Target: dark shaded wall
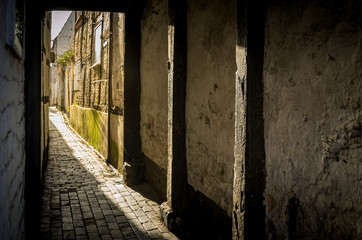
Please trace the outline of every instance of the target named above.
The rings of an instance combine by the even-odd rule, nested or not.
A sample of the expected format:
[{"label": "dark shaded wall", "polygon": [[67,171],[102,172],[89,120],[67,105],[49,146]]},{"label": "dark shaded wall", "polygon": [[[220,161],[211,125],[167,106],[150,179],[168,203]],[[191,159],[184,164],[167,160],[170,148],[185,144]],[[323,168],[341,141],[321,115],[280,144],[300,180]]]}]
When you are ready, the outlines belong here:
[{"label": "dark shaded wall", "polygon": [[7,41],[11,34],[14,36],[14,32],[9,27],[14,23],[14,19],[10,15],[14,10],[15,1],[0,1],[0,60],[0,123],[0,226],[1,238],[6,239],[20,239],[24,237],[24,214],[25,164],[25,98],[24,94],[25,78],[24,60],[23,49],[20,49],[21,56],[18,56],[14,47]]},{"label": "dark shaded wall", "polygon": [[185,109],[186,119],[186,150],[188,182],[191,187],[214,202],[230,216],[232,209],[234,146],[235,85],[236,59],[236,1],[189,1],[187,12],[187,42],[188,46],[186,96],[186,105]]},{"label": "dark shaded wall", "polygon": [[146,168],[146,179],[156,188],[164,199],[166,196],[166,187],[167,155],[168,127],[167,123],[168,105],[168,71],[167,67],[168,53],[168,0],[154,0],[152,1],[147,1],[143,12],[141,24],[141,53],[140,66],[141,82],[140,111],[141,115],[140,126],[141,146]]},{"label": "dark shaded wall", "polygon": [[264,106],[266,166],[266,188],[265,193],[268,236],[277,239],[360,239],[362,235],[362,223],[361,158],[362,154],[361,135],[361,98],[362,92],[361,69],[362,49],[361,45],[362,35],[360,13],[360,5],[355,1],[334,2],[328,1],[306,1],[302,2],[272,1],[267,5],[265,36],[264,77]]}]

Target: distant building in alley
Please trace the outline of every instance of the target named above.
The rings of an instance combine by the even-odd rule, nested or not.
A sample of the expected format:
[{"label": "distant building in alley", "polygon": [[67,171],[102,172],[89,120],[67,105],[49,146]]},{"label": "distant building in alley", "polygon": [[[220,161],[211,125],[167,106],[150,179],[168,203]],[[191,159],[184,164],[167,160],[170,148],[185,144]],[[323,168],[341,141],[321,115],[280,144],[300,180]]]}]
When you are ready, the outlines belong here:
[{"label": "distant building in alley", "polygon": [[52,50],[55,56],[55,61],[52,65],[51,70],[51,87],[50,105],[53,106],[55,105],[62,110],[66,110],[66,103],[69,102],[69,96],[65,94],[65,90],[68,86],[65,83],[65,71],[67,67],[63,62],[58,62],[64,60],[65,54],[73,52],[74,32],[74,12],[72,12],[65,23],[58,35],[54,38],[52,46]]}]

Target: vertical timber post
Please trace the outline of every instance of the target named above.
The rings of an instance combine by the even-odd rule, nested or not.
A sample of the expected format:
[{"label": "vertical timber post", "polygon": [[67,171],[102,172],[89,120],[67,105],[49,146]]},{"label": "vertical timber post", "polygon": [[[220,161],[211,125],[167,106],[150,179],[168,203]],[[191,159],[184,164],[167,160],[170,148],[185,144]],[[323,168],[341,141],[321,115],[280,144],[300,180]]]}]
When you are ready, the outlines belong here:
[{"label": "vertical timber post", "polygon": [[135,185],[141,183],[144,179],[144,161],[141,157],[140,120],[140,61],[141,27],[141,13],[142,15],[143,4],[139,4],[133,3],[125,13],[125,52],[124,75],[124,169],[123,167],[125,183],[129,185]]},{"label": "vertical timber post", "polygon": [[169,229],[180,230],[182,223],[183,215],[187,205],[187,192],[186,187],[187,183],[186,154],[186,144],[185,137],[186,133],[185,114],[186,83],[187,73],[187,35],[186,14],[187,8],[186,1],[169,0],[168,5],[169,18],[168,35],[168,156],[167,179],[167,202],[163,203],[161,207],[161,215],[165,223]]},{"label": "vertical timber post", "polygon": [[39,5],[33,2],[25,1],[25,91],[25,129],[26,133],[25,140],[26,147],[25,166],[25,189],[24,193],[25,205],[25,239],[33,239],[40,236],[40,227],[41,183],[41,111],[41,26],[41,20],[44,16],[45,12],[39,9]]},{"label": "vertical timber post", "polygon": [[112,80],[112,61],[113,53],[112,55],[113,47],[113,12],[110,12],[109,40],[109,59],[108,64],[109,64],[108,89],[108,99],[107,110],[108,116],[107,123],[108,127],[107,134],[107,160],[108,164],[110,162],[111,142],[111,108],[113,107],[113,103],[112,98],[113,100]]},{"label": "vertical timber post", "polygon": [[247,35],[246,14],[246,1],[239,0],[237,3],[237,28],[236,51],[236,61],[237,67],[235,87],[235,133],[234,156],[234,170],[233,193],[233,208],[232,219],[233,225],[232,234],[234,240],[244,239],[244,224],[245,202],[245,195],[243,194],[245,190],[245,169],[246,135],[246,99],[247,63],[246,59],[247,49]]},{"label": "vertical timber post", "polygon": [[235,105],[236,109],[235,126],[235,141],[234,154],[235,158],[234,169],[233,208],[233,239],[265,239],[265,208],[263,204],[265,188],[265,157],[264,134],[263,105],[263,68],[264,46],[264,3],[257,3],[247,0],[237,0],[237,33],[236,60],[237,64]]}]

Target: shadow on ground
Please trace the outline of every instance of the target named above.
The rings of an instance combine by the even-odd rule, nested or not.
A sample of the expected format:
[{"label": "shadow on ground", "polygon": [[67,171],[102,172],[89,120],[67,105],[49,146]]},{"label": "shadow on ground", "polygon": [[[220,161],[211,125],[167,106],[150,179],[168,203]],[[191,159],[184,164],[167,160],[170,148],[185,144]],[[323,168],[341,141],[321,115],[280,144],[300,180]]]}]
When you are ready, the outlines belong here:
[{"label": "shadow on ground", "polygon": [[120,174],[115,174],[114,170],[94,154],[91,149],[77,139],[65,125],[60,113],[54,109],[50,109],[50,128],[49,161],[43,177],[44,181],[44,189],[42,198],[41,229],[43,239],[177,239],[168,230],[159,219],[159,206],[160,200],[149,184],[142,184],[132,189],[124,185]]}]

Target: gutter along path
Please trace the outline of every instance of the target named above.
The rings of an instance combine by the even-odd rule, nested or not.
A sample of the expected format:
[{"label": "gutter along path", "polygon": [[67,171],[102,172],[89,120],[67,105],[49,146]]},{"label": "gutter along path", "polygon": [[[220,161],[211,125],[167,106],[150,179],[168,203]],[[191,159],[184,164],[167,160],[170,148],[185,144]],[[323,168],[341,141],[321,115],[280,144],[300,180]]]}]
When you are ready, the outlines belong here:
[{"label": "gutter along path", "polygon": [[60,112],[54,108],[50,108],[49,116],[50,120],[49,133],[50,137],[49,148],[49,161],[43,177],[44,181],[44,190],[42,198],[41,227],[42,239],[177,239],[162,223],[159,216],[159,206],[154,195],[149,186],[141,185],[133,189],[123,184],[122,175],[112,167],[108,165],[97,155],[93,152],[91,147],[83,143],[81,139],[67,127]]}]

